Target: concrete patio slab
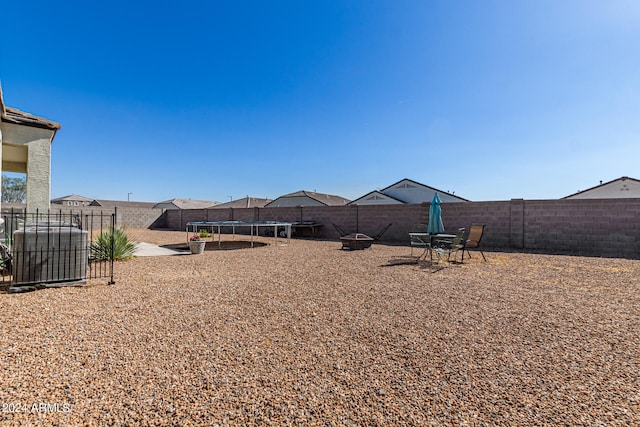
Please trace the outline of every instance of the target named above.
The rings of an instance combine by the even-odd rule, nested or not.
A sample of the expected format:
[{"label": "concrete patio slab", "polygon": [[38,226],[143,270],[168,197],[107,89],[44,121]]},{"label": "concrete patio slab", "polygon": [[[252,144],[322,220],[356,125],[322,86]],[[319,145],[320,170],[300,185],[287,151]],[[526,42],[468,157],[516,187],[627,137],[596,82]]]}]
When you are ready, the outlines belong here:
[{"label": "concrete patio slab", "polygon": [[138,257],[155,256],[167,256],[182,255],[189,254],[189,251],[177,250],[166,248],[148,243],[142,242],[137,242],[135,251],[134,255]]}]

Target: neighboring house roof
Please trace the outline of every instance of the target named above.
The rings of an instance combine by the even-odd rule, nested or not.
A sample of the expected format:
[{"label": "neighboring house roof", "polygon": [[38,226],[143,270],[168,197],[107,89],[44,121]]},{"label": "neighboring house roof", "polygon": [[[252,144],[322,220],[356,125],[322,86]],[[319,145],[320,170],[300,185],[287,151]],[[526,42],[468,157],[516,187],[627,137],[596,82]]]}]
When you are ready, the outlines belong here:
[{"label": "neighboring house roof", "polygon": [[[442,202],[463,202],[468,200],[448,192],[440,190],[407,178],[405,178],[381,190],[375,190],[355,200],[349,204],[386,204],[393,203],[393,199],[403,203],[422,203],[431,201],[435,193],[438,193]],[[388,197],[388,199],[383,198],[380,194]],[[377,201],[374,197],[378,197]]]},{"label": "neighboring house roof", "polygon": [[271,199],[250,197],[247,197],[217,205],[210,207],[215,209],[220,208],[246,208],[263,207],[272,201]]},{"label": "neighboring house roof", "polygon": [[186,199],[177,199],[173,199],[157,203],[153,208],[176,209],[203,209],[210,208],[220,203],[216,201],[209,201]]},{"label": "neighboring house roof", "polygon": [[58,130],[62,127],[59,123],[21,111],[17,109],[5,106],[2,94],[2,89],[0,85],[0,120],[5,122],[53,130]]},{"label": "neighboring house roof", "polygon": [[93,200],[90,204],[90,206],[96,206],[108,208],[120,207],[125,208],[134,208],[138,207],[143,208],[154,208],[156,204],[155,202],[126,201],[104,200]]},{"label": "neighboring house roof", "polygon": [[362,204],[366,203],[371,204],[403,204],[407,203],[390,195],[386,195],[379,190],[375,190],[361,197],[350,202],[349,204]]},{"label": "neighboring house roof", "polygon": [[640,198],[640,180],[624,176],[605,183],[601,181],[599,185],[587,189],[562,198],[563,199],[588,199],[611,198]]},{"label": "neighboring house roof", "polygon": [[109,208],[120,207],[136,207],[151,208],[155,206],[155,202],[120,201],[110,200],[98,200],[74,194],[72,195],[56,198],[51,200],[51,204],[65,205],[69,202],[74,203],[80,203],[86,206],[93,206]]},{"label": "neighboring house roof", "polygon": [[71,195],[65,196],[57,198],[51,200],[51,203],[58,204],[62,204],[68,201],[75,202],[82,202],[91,203],[94,199],[78,195],[73,194]]},{"label": "neighboring house roof", "polygon": [[302,190],[300,191],[281,196],[264,206],[267,207],[292,206],[304,206],[305,202],[309,205],[339,206],[343,206],[349,203],[349,200],[340,196]]}]

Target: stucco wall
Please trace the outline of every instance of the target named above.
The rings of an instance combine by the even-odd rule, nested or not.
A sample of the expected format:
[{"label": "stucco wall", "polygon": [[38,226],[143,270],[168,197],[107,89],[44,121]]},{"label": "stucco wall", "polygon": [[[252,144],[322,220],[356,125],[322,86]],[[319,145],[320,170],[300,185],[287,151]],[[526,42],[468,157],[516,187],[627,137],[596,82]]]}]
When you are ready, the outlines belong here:
[{"label": "stucco wall", "polygon": [[568,199],[598,199],[621,198],[636,198],[640,197],[640,182],[632,179],[620,179],[593,189],[568,197]]},{"label": "stucco wall", "polygon": [[50,196],[50,163],[51,141],[48,139],[39,139],[28,143],[28,158],[26,184],[27,187],[26,200],[27,211],[31,212],[47,210],[49,206]]},{"label": "stucco wall", "polygon": [[3,148],[1,152],[2,158],[2,171],[9,172],[27,173],[27,209],[31,212],[48,210],[50,195],[50,162],[51,142],[55,134],[54,130],[2,122],[0,125],[2,133],[2,140]]},{"label": "stucco wall", "polygon": [[[427,201],[430,203],[437,191],[417,186],[416,186],[409,188],[396,188],[394,187],[384,190],[383,193],[408,203],[419,203]],[[445,193],[438,193],[442,203],[455,202],[460,202],[460,199],[457,198]]]}]

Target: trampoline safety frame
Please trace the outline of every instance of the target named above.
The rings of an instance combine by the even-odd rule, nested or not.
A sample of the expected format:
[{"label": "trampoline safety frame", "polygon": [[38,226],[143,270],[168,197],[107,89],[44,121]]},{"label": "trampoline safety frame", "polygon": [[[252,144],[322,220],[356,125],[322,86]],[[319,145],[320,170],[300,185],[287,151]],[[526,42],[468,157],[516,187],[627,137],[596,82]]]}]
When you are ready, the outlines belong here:
[{"label": "trampoline safety frame", "polygon": [[199,221],[195,222],[190,222],[186,223],[187,243],[192,235],[199,232],[204,229],[214,234],[213,231],[217,229],[218,239],[218,247],[221,248],[221,232],[224,227],[231,227],[234,241],[237,227],[250,227],[251,247],[254,248],[254,236],[259,236],[260,228],[273,228],[275,245],[277,245],[279,236],[278,229],[284,226],[286,233],[286,245],[290,243],[292,223],[287,222],[269,221]]}]

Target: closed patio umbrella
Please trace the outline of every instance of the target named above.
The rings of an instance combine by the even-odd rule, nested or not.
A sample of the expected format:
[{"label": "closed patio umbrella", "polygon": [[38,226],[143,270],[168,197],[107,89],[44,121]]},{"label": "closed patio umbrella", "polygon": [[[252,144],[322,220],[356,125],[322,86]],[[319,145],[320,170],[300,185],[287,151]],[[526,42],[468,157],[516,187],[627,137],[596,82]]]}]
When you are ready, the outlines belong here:
[{"label": "closed patio umbrella", "polygon": [[444,232],[444,227],[441,216],[441,201],[437,193],[435,193],[430,206],[429,215],[429,221],[427,231],[430,234],[438,234]]}]

